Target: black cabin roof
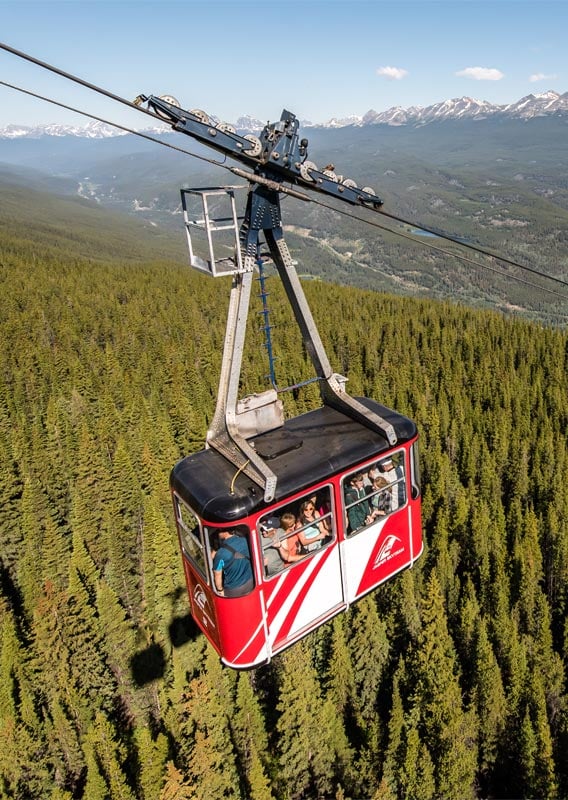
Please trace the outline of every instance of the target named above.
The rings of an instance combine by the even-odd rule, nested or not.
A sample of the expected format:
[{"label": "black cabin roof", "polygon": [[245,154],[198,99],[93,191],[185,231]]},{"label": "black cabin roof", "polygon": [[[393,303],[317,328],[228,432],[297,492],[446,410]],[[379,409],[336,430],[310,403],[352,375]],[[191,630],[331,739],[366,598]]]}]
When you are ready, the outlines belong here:
[{"label": "black cabin roof", "polygon": [[[282,427],[248,439],[278,477],[274,503],[303,490],[355,465],[392,448],[383,436],[360,423],[327,406],[287,420]],[[235,478],[238,469],[215,450],[211,448],[188,455],[174,466],[170,480],[171,486],[199,517],[213,523],[232,522],[267,507],[262,489],[242,472]],[[406,417],[367,398],[357,398],[360,402],[393,424],[399,445],[417,436],[416,424]],[[234,480],[233,493],[229,491]]]}]

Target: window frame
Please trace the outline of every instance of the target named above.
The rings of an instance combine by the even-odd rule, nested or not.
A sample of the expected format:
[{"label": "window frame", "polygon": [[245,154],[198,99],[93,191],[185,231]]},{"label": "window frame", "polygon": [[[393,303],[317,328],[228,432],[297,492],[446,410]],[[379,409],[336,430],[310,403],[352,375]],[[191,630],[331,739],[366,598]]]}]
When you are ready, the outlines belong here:
[{"label": "window frame", "polygon": [[[212,538],[221,531],[233,531],[239,538],[243,538],[247,543],[251,568],[254,584],[252,591],[256,588],[258,584],[255,567],[255,558],[252,546],[252,532],[250,526],[245,523],[239,523],[235,524],[225,523],[227,524],[214,526],[208,525],[202,527],[207,545],[208,562],[211,574],[211,580],[210,584],[215,594],[220,597],[224,596],[215,584],[213,560],[214,561],[212,542]],[[243,597],[247,596],[250,592],[238,596]],[[223,546],[220,542],[219,549]]]},{"label": "window frame", "polygon": [[411,446],[410,451],[410,473],[411,495],[414,500],[421,496],[421,475],[418,442],[415,441]]},{"label": "window frame", "polygon": [[[261,562],[263,580],[267,581],[280,576],[282,572],[294,567],[337,541],[337,529],[333,483],[327,483],[323,485],[304,493],[292,499],[288,499],[281,504],[262,513],[258,518],[255,526]],[[292,562],[286,562],[281,559],[282,563],[277,570],[270,574],[267,573],[267,568],[264,563],[265,551],[271,548],[271,544],[264,545],[260,527],[268,517],[276,517],[280,520],[284,513],[292,513],[298,523],[299,517],[299,511],[302,504],[310,499],[315,495],[319,495],[327,491],[327,499],[330,507],[329,511],[319,517],[318,521],[330,520],[330,529],[328,536],[322,540],[322,546],[303,553],[300,560]],[[309,522],[299,527],[296,527],[285,536],[280,538],[282,542],[298,534],[313,524]]]},{"label": "window frame", "polygon": [[[349,510],[364,502],[370,504],[371,498],[389,490],[392,496],[393,491],[398,491],[401,484],[403,491],[403,500],[402,504],[393,509],[391,504],[390,510],[379,519],[384,519],[406,507],[408,500],[408,494],[406,490],[407,456],[405,448],[400,448],[399,450],[378,456],[371,461],[347,472],[341,476],[340,483],[342,507],[345,523],[345,538],[349,539],[367,529],[377,522],[377,518],[360,526],[354,530],[350,530]],[[392,460],[395,467],[402,466],[404,475],[388,486],[366,492],[365,497],[362,497],[351,503],[346,502],[346,491],[351,485],[351,477],[360,473],[367,476],[370,469],[388,460]]]},{"label": "window frame", "polygon": [[[208,540],[199,517],[183,499],[175,492],[173,494],[176,525],[183,555],[204,579],[210,586],[212,582],[210,572],[207,568],[207,564],[211,562]],[[182,511],[187,512],[195,518],[196,524],[191,529],[183,517]],[[195,548],[201,555],[202,563],[195,557],[189,545],[193,544]],[[197,528],[199,536],[194,533]]]}]

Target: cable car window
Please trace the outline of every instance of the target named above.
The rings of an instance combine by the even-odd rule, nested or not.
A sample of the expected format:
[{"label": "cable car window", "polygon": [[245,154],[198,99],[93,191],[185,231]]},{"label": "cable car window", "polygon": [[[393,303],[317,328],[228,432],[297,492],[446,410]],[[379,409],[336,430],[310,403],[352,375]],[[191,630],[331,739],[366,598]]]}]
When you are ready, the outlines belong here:
[{"label": "cable car window", "polygon": [[203,539],[203,534],[198,519],[188,506],[183,503],[177,495],[174,495],[174,501],[177,525],[184,554],[205,579],[209,582],[206,567],[205,551]]},{"label": "cable car window", "polygon": [[343,483],[347,529],[348,536],[368,526],[380,518],[388,515],[404,505],[406,501],[404,456],[405,452],[401,451],[393,455],[387,457],[363,470],[358,470],[344,477]]},{"label": "cable car window", "polygon": [[271,577],[333,541],[335,528],[331,502],[330,486],[326,486],[272,511],[268,516],[259,519],[258,527],[266,577]]},{"label": "cable car window", "polygon": [[217,592],[226,597],[241,597],[252,591],[255,585],[252,562],[248,527],[242,525],[224,528],[209,529],[208,533],[209,537],[214,585]]}]

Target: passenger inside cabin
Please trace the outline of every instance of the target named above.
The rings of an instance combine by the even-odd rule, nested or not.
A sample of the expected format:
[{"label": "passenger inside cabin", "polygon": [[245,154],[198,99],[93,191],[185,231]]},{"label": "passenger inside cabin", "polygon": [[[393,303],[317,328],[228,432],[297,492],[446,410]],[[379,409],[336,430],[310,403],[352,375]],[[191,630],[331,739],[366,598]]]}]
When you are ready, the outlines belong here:
[{"label": "passenger inside cabin", "polygon": [[369,468],[364,478],[364,483],[365,487],[371,488],[375,479],[381,474],[376,464],[372,464]]},{"label": "passenger inside cabin", "polygon": [[303,547],[309,552],[318,549],[322,546],[323,540],[328,536],[328,531],[323,521],[312,500],[307,500],[302,503],[300,507],[299,516],[300,529],[298,533],[298,538]]},{"label": "passenger inside cabin", "polygon": [[219,547],[213,558],[213,573],[215,586],[219,594],[229,597],[240,597],[251,591],[255,587],[249,548],[246,538],[230,530],[222,530],[218,532]]},{"label": "passenger inside cabin", "polygon": [[402,464],[395,464],[391,457],[387,457],[383,461],[379,462],[378,466],[381,473],[392,486],[392,491],[391,510],[394,511],[403,505],[405,501],[404,470]]},{"label": "passenger inside cabin", "polygon": [[293,563],[300,560],[304,557],[305,553],[303,553],[298,533],[296,533],[298,525],[295,515],[289,512],[287,512],[281,515],[280,522],[284,537],[282,543],[281,553],[283,560],[287,563]]},{"label": "passenger inside cabin", "polygon": [[280,525],[280,520],[276,517],[268,517],[259,522],[259,528],[261,535],[261,542],[266,576],[272,576],[284,567],[284,562],[282,546],[284,536],[284,532]]},{"label": "passenger inside cabin", "polygon": [[210,547],[211,559],[213,559],[220,545],[220,542],[217,529],[209,529],[209,543]]},{"label": "passenger inside cabin", "polygon": [[298,552],[298,536],[295,532],[296,528],[296,517],[290,513],[284,513],[279,519],[275,517],[267,517],[259,523],[259,529],[261,533],[261,539],[265,569],[267,577],[273,575],[280,571],[286,564],[303,559],[303,554]]},{"label": "passenger inside cabin", "polygon": [[373,521],[381,516],[385,516],[391,511],[392,499],[392,491],[389,487],[389,483],[385,477],[379,474],[374,480],[369,492],[370,516]]},{"label": "passenger inside cabin", "polygon": [[354,473],[350,478],[345,490],[345,499],[347,515],[348,529],[348,533],[353,533],[371,522],[370,510],[366,492],[364,486],[364,473]]},{"label": "passenger inside cabin", "polygon": [[330,516],[331,508],[329,500],[329,494],[328,490],[323,492],[324,497],[320,497],[319,493],[314,494],[309,498],[315,507],[317,515],[319,516],[324,527],[327,533],[331,534],[332,529]]}]

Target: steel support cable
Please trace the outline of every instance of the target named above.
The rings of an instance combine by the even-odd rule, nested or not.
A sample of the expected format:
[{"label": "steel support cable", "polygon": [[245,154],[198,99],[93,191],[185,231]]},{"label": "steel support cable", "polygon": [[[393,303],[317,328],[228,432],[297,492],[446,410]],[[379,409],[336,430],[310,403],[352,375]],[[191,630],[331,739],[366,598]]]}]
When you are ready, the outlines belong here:
[{"label": "steel support cable", "polygon": [[[473,265],[479,268],[494,272],[494,273],[556,296],[568,301],[568,295],[545,287],[517,276],[511,275],[505,272],[481,263],[464,255],[452,252],[438,246],[420,240],[404,232],[395,230],[373,220],[366,219],[321,201],[311,199],[313,203],[354,220],[365,223],[387,232],[406,239],[422,246]],[[562,280],[509,260],[492,253],[480,250],[481,253],[498,261],[502,261],[517,268],[530,271],[543,278],[568,286],[568,282]],[[468,247],[463,243],[449,237],[445,237],[461,246]],[[413,227],[430,232],[419,225],[413,225]],[[414,224],[407,221],[400,219],[398,220],[407,224]]]},{"label": "steel support cable", "polygon": [[[448,234],[440,233],[436,231],[420,225],[415,225],[414,227],[438,237],[452,242],[461,246],[479,253],[486,256],[497,259],[502,262],[515,267],[519,268],[563,285],[568,287],[568,281],[552,276],[546,274],[534,268],[523,265],[468,242],[464,242],[459,239]],[[395,221],[407,224],[414,225],[411,222],[384,210],[378,209],[378,213]]]},{"label": "steel support cable", "polygon": [[216,166],[227,168],[224,163],[173,145],[136,130],[91,114],[60,102],[14,85],[4,81],[0,80],[0,85],[4,86],[27,95],[73,112],[94,120],[103,123],[161,145],[206,162]]},{"label": "steel support cable", "polygon": [[[568,299],[565,295],[546,288],[487,266],[461,255],[453,253],[426,242],[420,241],[412,236],[342,210],[318,200],[311,200],[316,204],[351,218],[407,239],[421,245],[482,268],[523,283],[537,289]],[[160,116],[104,89],[8,45],[0,41],[0,48],[21,58],[112,99],[162,122],[165,122]],[[418,224],[379,209],[377,212],[395,221],[406,224],[445,239],[461,246],[520,269],[528,271],[545,279],[568,286],[568,282],[505,258],[445,234],[441,234]],[[229,169],[224,163],[196,154],[128,128],[95,116],[7,83],[0,80],[0,84],[43,100],[150,140],[217,166]],[[252,173],[250,180],[254,180]]]},{"label": "steel support cable", "polygon": [[123,104],[133,109],[158,119],[162,119],[149,110],[138,106],[132,102],[111,92],[52,65],[8,45],[0,41],[0,48],[23,59],[74,82]]},{"label": "steel support cable", "polygon": [[[192,157],[227,170],[250,181],[262,182],[275,190],[304,201],[311,202],[312,198],[296,190],[252,174],[238,168],[229,166],[225,161],[219,161],[176,146],[133,129],[62,103],[53,99],[0,80],[0,85],[44,101],[86,117],[106,124],[132,134]],[[160,117],[156,116],[158,120],[163,121]]]},{"label": "steel support cable", "polygon": [[[342,215],[392,234],[406,239],[420,245],[494,273],[501,276],[507,277],[541,291],[546,292],[568,301],[568,296],[526,280],[517,276],[508,276],[507,273],[476,261],[458,253],[454,253],[427,242],[421,241],[410,235],[393,229],[376,221],[363,218],[357,215],[310,197],[310,202]],[[143,133],[60,102],[1,80],[0,84],[16,91],[103,123],[190,156],[227,170],[233,172],[232,168],[226,164],[189,151]],[[530,269],[490,253],[483,253],[498,260],[503,260],[521,269]],[[564,283],[561,279],[555,279],[543,273],[536,272],[539,276]],[[248,179],[254,181],[255,176],[251,173]],[[427,230],[416,223],[415,228]],[[461,246],[466,246],[462,242],[456,241]],[[239,170],[240,175],[244,176],[244,172]],[[402,222],[411,223],[398,218]],[[450,236],[446,237],[453,241]]]}]

